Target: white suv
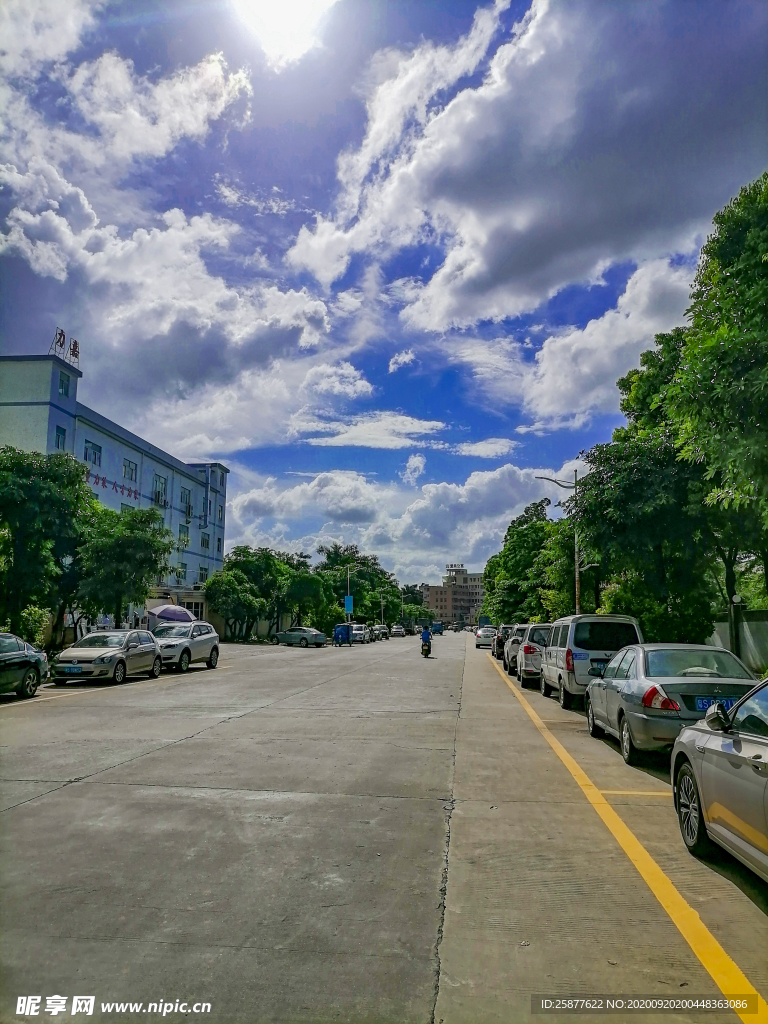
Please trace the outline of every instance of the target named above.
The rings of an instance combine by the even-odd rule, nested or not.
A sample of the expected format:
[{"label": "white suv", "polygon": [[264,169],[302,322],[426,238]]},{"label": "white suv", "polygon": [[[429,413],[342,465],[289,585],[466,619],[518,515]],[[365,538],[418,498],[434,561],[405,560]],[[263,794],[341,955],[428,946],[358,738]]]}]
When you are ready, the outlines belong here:
[{"label": "white suv", "polygon": [[644,642],[638,621],[630,616],[614,614],[598,615],[593,613],[564,617],[553,623],[542,661],[540,688],[543,695],[549,696],[552,691],[557,691],[561,706],[567,709],[573,706],[574,698],[583,696],[590,681],[603,670],[616,652],[624,647]]},{"label": "white suv", "polygon": [[205,662],[208,668],[215,669],[219,658],[219,637],[212,625],[202,620],[188,623],[163,623],[156,626],[153,631],[160,648],[164,668],[174,668],[181,672],[186,672],[192,662]]}]

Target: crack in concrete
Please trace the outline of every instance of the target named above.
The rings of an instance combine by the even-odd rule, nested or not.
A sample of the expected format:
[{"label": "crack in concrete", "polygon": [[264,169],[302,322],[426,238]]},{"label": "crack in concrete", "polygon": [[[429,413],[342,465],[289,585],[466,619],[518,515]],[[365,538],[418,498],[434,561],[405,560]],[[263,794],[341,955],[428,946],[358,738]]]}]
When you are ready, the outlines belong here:
[{"label": "crack in concrete", "polygon": [[435,1017],[440,988],[441,972],[441,965],[440,949],[443,939],[447,899],[447,895],[452,814],[456,804],[454,793],[458,723],[461,715],[461,704],[463,693],[464,675],[466,671],[466,645],[465,647],[461,685],[459,689],[458,705],[454,730],[450,790],[450,797],[444,806],[445,812],[445,837],[441,883],[440,887],[439,918],[433,958],[435,979],[434,980],[433,999],[430,1016],[430,1024],[435,1024]]}]

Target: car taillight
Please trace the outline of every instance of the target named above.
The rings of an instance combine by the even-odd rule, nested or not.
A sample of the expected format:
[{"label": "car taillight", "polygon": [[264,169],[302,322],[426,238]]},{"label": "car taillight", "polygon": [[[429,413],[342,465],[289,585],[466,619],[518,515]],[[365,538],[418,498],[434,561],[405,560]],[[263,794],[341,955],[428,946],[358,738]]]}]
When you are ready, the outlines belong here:
[{"label": "car taillight", "polygon": [[651,686],[645,693],[642,698],[642,705],[649,708],[679,711],[680,709],[678,704],[667,696],[661,688],[656,686]]},{"label": "car taillight", "polygon": [[528,655],[532,655],[538,653],[538,648],[530,644],[525,644],[523,647],[523,653]]},{"label": "car taillight", "polygon": [[565,666],[567,671],[574,671],[574,664],[573,653],[571,649],[567,649],[565,657]]}]

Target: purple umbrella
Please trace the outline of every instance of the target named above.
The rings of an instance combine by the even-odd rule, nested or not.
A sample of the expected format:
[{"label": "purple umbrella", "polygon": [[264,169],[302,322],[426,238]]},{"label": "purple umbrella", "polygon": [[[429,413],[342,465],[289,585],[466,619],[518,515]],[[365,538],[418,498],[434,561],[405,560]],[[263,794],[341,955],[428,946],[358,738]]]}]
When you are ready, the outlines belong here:
[{"label": "purple umbrella", "polygon": [[177,621],[188,622],[195,621],[196,617],[193,612],[181,606],[173,604],[166,604],[149,610],[149,614],[161,620],[168,621]]}]

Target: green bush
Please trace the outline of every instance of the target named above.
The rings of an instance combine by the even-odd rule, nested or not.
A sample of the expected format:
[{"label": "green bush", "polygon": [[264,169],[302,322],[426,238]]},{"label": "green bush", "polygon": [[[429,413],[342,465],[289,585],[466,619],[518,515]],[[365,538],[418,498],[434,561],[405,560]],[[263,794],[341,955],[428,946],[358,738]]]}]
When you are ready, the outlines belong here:
[{"label": "green bush", "polygon": [[32,604],[27,606],[22,612],[20,618],[20,636],[27,642],[39,648],[44,644],[46,628],[50,620],[50,610]]}]

